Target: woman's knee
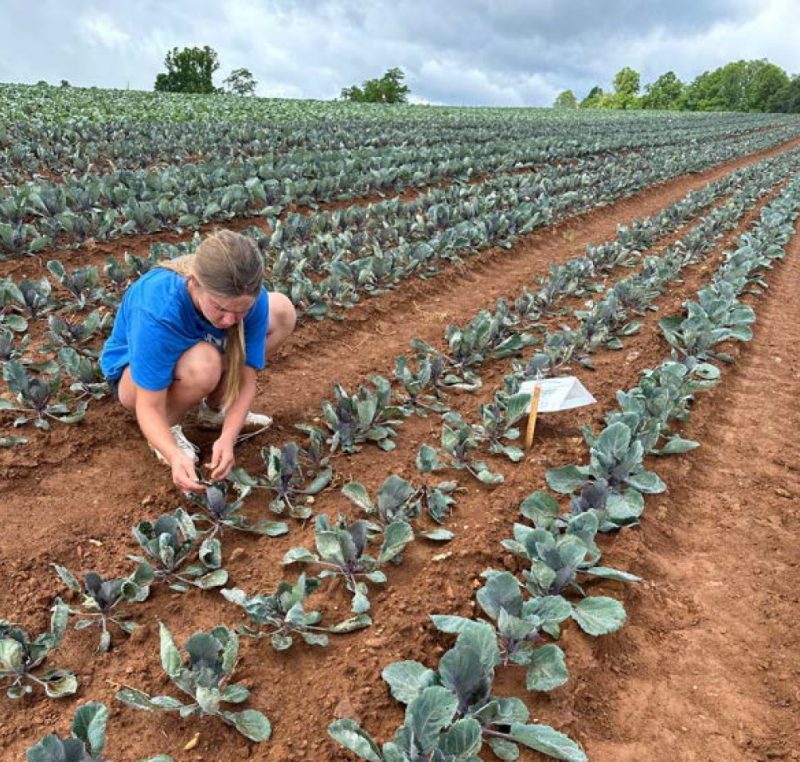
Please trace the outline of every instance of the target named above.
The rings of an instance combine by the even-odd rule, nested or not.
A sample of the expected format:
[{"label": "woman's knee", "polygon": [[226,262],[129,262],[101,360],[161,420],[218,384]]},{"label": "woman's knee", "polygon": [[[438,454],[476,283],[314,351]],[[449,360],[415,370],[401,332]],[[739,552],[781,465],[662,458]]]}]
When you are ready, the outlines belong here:
[{"label": "woman's knee", "polygon": [[271,292],[269,295],[269,310],[270,332],[274,332],[279,334],[284,337],[292,333],[295,327],[297,319],[296,309],[289,298],[283,294],[278,292]]},{"label": "woman's knee", "polygon": [[221,355],[218,349],[208,342],[201,341],[189,349],[180,357],[175,369],[175,380],[185,386],[194,388],[204,395],[209,393],[217,387],[223,374],[223,363]]}]

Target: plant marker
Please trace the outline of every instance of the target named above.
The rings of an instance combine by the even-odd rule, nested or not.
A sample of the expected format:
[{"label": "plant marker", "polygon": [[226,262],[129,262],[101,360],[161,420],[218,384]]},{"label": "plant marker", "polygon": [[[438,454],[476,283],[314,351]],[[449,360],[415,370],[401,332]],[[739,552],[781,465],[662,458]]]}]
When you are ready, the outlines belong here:
[{"label": "plant marker", "polygon": [[530,450],[532,446],[542,388],[541,383],[537,382],[534,386],[532,394],[525,439],[525,449]]}]

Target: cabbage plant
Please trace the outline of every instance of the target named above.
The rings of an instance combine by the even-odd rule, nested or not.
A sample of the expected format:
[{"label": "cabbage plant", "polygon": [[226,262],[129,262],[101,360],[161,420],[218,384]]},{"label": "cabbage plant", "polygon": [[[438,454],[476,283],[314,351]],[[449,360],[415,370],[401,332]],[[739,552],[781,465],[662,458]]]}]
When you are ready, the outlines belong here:
[{"label": "cabbage plant", "polygon": [[149,586],[154,578],[152,571],[148,566],[140,565],[133,574],[124,578],[111,578],[105,579],[95,572],[85,574],[83,588],[77,580],[65,567],[54,564],[55,571],[68,588],[82,595],[82,611],[69,610],[69,614],[82,616],[74,625],[75,629],[83,629],[93,626],[100,626],[101,633],[98,651],[107,652],[111,646],[112,640],[109,623],[113,623],[126,634],[131,634],[138,625],[128,619],[126,615],[117,611],[118,606],[124,608],[125,604],[145,601],[149,594]]},{"label": "cabbage plant", "polygon": [[183,658],[166,626],[160,623],[160,651],[162,668],[173,684],[193,700],[188,705],[170,696],[151,696],[137,689],[125,688],[117,692],[116,698],[132,708],[147,711],[178,711],[181,717],[200,716],[216,716],[254,742],[267,741],[271,734],[271,725],[266,716],[257,710],[232,711],[221,708],[222,703],[238,704],[247,700],[251,692],[241,683],[228,684],[238,659],[239,644],[237,635],[225,626],[218,626],[207,632],[196,633],[187,640],[184,647],[189,659]]},{"label": "cabbage plant", "polygon": [[35,673],[51,652],[59,647],[66,631],[69,613],[66,605],[58,600],[54,606],[49,630],[31,638],[27,631],[4,620],[0,620],[0,684],[6,688],[6,693],[9,698],[16,699],[32,692],[34,685],[40,685],[49,697],[58,698],[74,694],[78,685],[76,677],[69,671],[58,668],[51,668],[40,675]]},{"label": "cabbage plant", "polygon": [[[78,707],[73,717],[70,738],[64,739],[52,733],[45,736],[26,751],[26,762],[105,762],[106,758],[103,753],[105,747],[108,710],[104,704],[97,702],[89,702]],[[167,755],[158,755],[138,761],[140,762],[173,762],[172,758]]]},{"label": "cabbage plant", "polygon": [[239,499],[231,502],[227,501],[227,487],[223,481],[206,486],[204,493],[197,495],[190,493],[191,500],[203,509],[201,513],[192,514],[191,518],[194,523],[210,523],[207,539],[213,538],[218,534],[222,534],[225,528],[231,528],[242,531],[273,537],[281,536],[290,530],[284,522],[278,522],[262,519],[250,524],[240,513],[244,499]]},{"label": "cabbage plant", "polygon": [[269,505],[271,510],[279,515],[288,510],[290,517],[304,520],[312,516],[312,510],[307,503],[300,504],[309,497],[317,495],[329,485],[333,476],[332,470],[326,466],[321,466],[318,470],[311,466],[305,465],[303,461],[309,459],[309,454],[294,442],[289,442],[280,448],[273,446],[262,448],[261,453],[266,471],[255,477],[240,467],[233,470],[230,478],[247,490],[264,489],[274,496]]},{"label": "cabbage plant", "polygon": [[[485,615],[491,619],[497,641],[498,665],[515,665],[527,667],[526,688],[531,691],[550,691],[566,683],[569,676],[563,651],[559,646],[551,643],[544,643],[542,633],[558,632],[559,625],[570,616],[571,609],[568,603],[556,597],[535,597],[524,600],[519,581],[511,573],[503,572],[490,577],[476,593],[477,602]],[[458,634],[470,628],[484,625],[478,621],[454,615],[432,615],[431,619],[436,627],[443,632]]]},{"label": "cabbage plant", "polygon": [[306,598],[319,588],[319,579],[301,574],[294,584],[282,580],[273,594],[248,597],[243,590],[236,588],[221,590],[222,595],[229,601],[242,607],[251,621],[258,629],[243,626],[239,628],[239,633],[257,638],[269,638],[274,650],[287,650],[293,643],[294,636],[298,636],[309,645],[326,646],[329,640],[328,635],[350,632],[370,626],[372,621],[368,615],[361,613],[335,625],[321,627],[322,613],[306,609]]},{"label": "cabbage plant", "polygon": [[362,614],[369,610],[368,589],[364,579],[377,584],[385,584],[387,577],[380,567],[396,558],[414,537],[411,526],[403,521],[392,522],[383,533],[383,540],[377,558],[366,553],[369,536],[369,525],[367,521],[358,520],[350,524],[342,517],[333,525],[326,515],[318,515],[315,524],[316,555],[304,547],[291,548],[284,556],[281,564],[308,563],[321,566],[320,578],[339,576],[344,578],[347,590],[353,594],[352,611],[357,614]]},{"label": "cabbage plant", "polygon": [[406,705],[404,723],[396,731],[392,740],[380,745],[356,722],[348,719],[335,720],[327,730],[334,740],[367,762],[467,762],[485,759],[480,755],[484,750],[503,759],[518,759],[521,745],[561,760],[572,762],[586,762],[587,756],[576,742],[548,725],[529,723],[529,711],[523,701],[517,698],[503,698],[492,695],[495,668],[500,658],[495,632],[489,624],[477,623],[460,633],[454,646],[442,656],[435,671],[416,661],[396,662],[385,668],[382,674],[394,698]]},{"label": "cabbage plant", "polygon": [[[221,568],[221,544],[217,538],[206,538],[198,546],[199,534],[192,518],[181,508],[173,514],[164,514],[155,521],[142,521],[133,528],[133,534],[150,559],[136,555],[128,556],[142,567],[138,573],[153,576],[155,582],[168,582],[170,589],[184,593],[190,585],[206,589],[224,585],[228,578],[227,571]],[[199,563],[186,565],[196,550]]]},{"label": "cabbage plant", "polygon": [[[440,504],[446,507],[455,502],[449,495],[456,488],[454,483],[441,483],[435,488],[417,488],[397,475],[390,475],[379,488],[375,500],[371,499],[365,486],[357,482],[351,482],[342,487],[342,493],[362,509],[378,524],[373,527],[378,532],[384,532],[393,522],[402,521],[410,524],[420,517],[424,504],[428,507],[429,512],[439,523],[444,518],[436,508]],[[420,531],[419,536],[436,541],[446,541],[452,539],[453,535],[449,530],[439,529]]]},{"label": "cabbage plant", "polygon": [[19,360],[11,360],[3,364],[3,377],[10,392],[14,397],[14,401],[0,398],[0,411],[15,411],[23,414],[14,420],[14,426],[20,426],[32,420],[37,428],[49,430],[51,420],[69,424],[79,422],[85,415],[86,401],[78,401],[72,409],[68,403],[54,401],[61,384],[60,374],[50,375],[31,375]]}]

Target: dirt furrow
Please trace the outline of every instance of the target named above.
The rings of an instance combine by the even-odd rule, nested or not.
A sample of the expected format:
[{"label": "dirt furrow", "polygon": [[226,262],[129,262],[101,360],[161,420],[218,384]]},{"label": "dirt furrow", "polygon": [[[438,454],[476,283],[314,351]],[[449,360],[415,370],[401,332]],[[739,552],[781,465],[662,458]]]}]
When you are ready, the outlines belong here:
[{"label": "dirt furrow", "polygon": [[[800,273],[800,240],[795,236],[786,261],[776,267],[766,296],[753,300],[758,316],[754,341],[737,351],[738,363],[727,371],[720,388],[701,396],[683,435],[701,442],[700,450],[656,464],[670,492],[649,502],[641,529],[622,538],[620,553],[633,561],[629,568],[648,580],[639,591],[628,591],[629,625],[620,633],[606,663],[589,676],[587,692],[574,709],[587,718],[585,744],[594,762],[630,762],[666,756],[689,762],[730,762],[800,758],[800,690],[800,637],[797,632],[800,507],[800,459],[795,432],[799,423],[800,363],[794,350],[800,340],[800,299],[796,286]],[[608,562],[619,561],[613,550]]]}]

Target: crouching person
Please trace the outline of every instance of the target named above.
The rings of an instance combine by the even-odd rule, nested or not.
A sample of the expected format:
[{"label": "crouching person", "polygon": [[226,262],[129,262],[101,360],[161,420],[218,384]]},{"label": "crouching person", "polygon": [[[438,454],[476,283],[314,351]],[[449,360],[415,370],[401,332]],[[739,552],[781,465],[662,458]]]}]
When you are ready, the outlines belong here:
[{"label": "crouching person", "polygon": [[265,367],[266,357],[275,352],[293,331],[296,319],[294,307],[285,295],[266,291],[263,285],[263,261],[254,240],[225,229],[204,238],[194,254],[163,262],[133,283],[125,293],[101,356],[101,368],[117,400],[126,408],[134,412],[141,431],[158,459],[170,466],[174,484],[184,491],[203,490],[196,473],[197,449],[184,435],[181,424],[187,413],[196,407],[200,426],[221,430],[213,445],[209,466],[211,480],[224,479],[234,465],[234,444],[242,429],[271,425],[271,417],[250,411],[256,392],[256,374]]}]

